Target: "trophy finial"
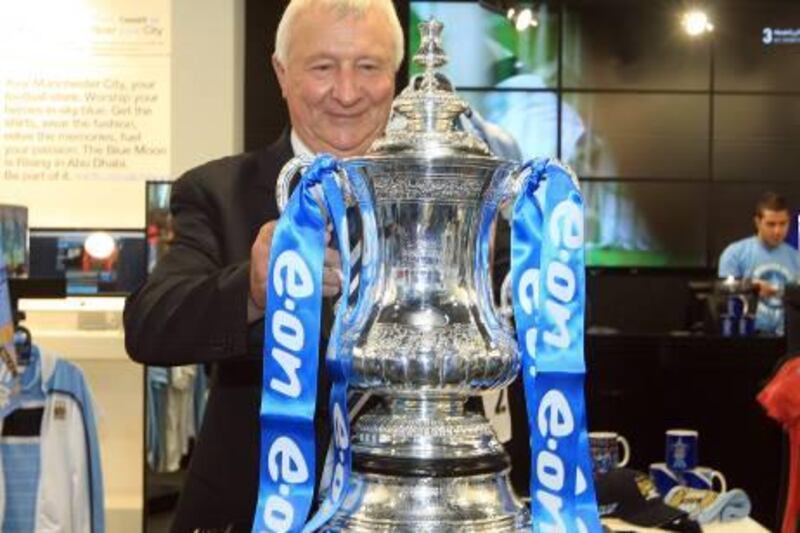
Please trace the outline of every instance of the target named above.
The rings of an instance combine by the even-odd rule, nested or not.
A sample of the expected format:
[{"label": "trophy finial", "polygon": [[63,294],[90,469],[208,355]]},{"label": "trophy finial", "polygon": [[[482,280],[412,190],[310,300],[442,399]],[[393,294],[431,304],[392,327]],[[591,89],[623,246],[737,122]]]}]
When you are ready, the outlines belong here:
[{"label": "trophy finial", "polygon": [[419,24],[421,43],[419,49],[413,58],[415,62],[426,70],[425,75],[433,74],[433,70],[439,68],[447,63],[447,56],[442,45],[442,36],[443,24],[432,17],[426,21]]},{"label": "trophy finial", "polygon": [[490,151],[483,141],[470,133],[459,129],[456,124],[458,117],[468,109],[468,105],[454,92],[453,85],[439,69],[449,61],[442,42],[443,23],[432,17],[426,21],[419,24],[420,46],[413,59],[415,63],[424,69],[422,74],[413,78],[410,85],[398,96],[393,105],[393,114],[384,136],[371,145],[370,153],[394,153],[405,151],[421,154],[469,154],[481,156],[490,156]]}]

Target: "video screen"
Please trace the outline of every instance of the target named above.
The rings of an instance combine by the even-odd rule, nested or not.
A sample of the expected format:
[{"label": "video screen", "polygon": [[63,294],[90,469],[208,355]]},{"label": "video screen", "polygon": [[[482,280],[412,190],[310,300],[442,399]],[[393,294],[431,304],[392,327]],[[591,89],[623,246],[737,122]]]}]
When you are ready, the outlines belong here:
[{"label": "video screen", "polygon": [[579,177],[685,179],[689,180],[708,179],[708,97],[704,95],[585,93],[563,94],[561,158],[572,165]]},{"label": "video screen", "polygon": [[[714,180],[730,180],[797,181],[800,177],[800,95],[789,95],[728,94],[715,96],[714,132]],[[800,71],[800,61],[797,66]]]},{"label": "video screen", "polygon": [[170,210],[170,198],[172,186],[172,182],[164,181],[151,181],[146,183],[146,232],[148,245],[147,250],[147,273],[151,272],[161,257],[166,253],[173,236],[172,220]]},{"label": "video screen", "polygon": [[23,277],[27,275],[29,270],[28,243],[28,210],[26,206],[0,204],[0,250],[2,250],[2,257],[8,277]]},{"label": "video screen", "polygon": [[666,0],[606,0],[602,2],[565,2],[564,17],[563,64],[563,88],[569,89],[609,90],[708,90],[710,86],[709,65],[710,49],[706,40],[690,38],[678,23],[683,3]]},{"label": "video screen", "polygon": [[30,229],[31,278],[66,278],[66,291],[68,296],[126,294],[135,290],[145,279],[145,260],[146,244],[143,232],[132,230],[75,230],[53,229]]},{"label": "video screen", "polygon": [[541,4],[536,10],[537,25],[519,32],[505,16],[487,10],[474,1],[454,2],[419,2],[411,1],[408,45],[409,73],[412,77],[422,71],[412,60],[420,45],[418,25],[432,16],[444,24],[442,39],[449,62],[441,70],[457,88],[476,88],[531,89],[556,88],[558,80],[558,36],[559,26],[557,9]]},{"label": "video screen", "polygon": [[[536,157],[557,157],[557,148],[559,119],[558,114],[558,94],[554,91],[492,91],[460,90],[459,95],[470,104],[473,110],[490,123],[499,124],[515,140],[523,159],[530,159]],[[570,123],[564,119],[564,130],[570,132]]]},{"label": "video screen", "polygon": [[759,0],[748,2],[719,2],[715,11],[719,31],[715,32],[714,52],[715,56],[715,84],[718,91],[797,91],[800,86],[800,2],[793,0]]},{"label": "video screen", "polygon": [[585,202],[586,230],[586,261],[588,266],[641,267],[700,267],[706,264],[707,230],[709,222],[706,206],[706,184],[685,182],[681,183],[664,183],[584,180],[581,184]]},{"label": "video screen", "polygon": [[[572,166],[581,180],[587,207],[587,250],[591,266],[649,267],[713,267],[724,243],[752,231],[752,204],[765,189],[785,190],[794,209],[800,205],[789,182],[796,182],[800,159],[800,96],[800,1],[762,0],[717,3],[709,11],[715,30],[699,38],[690,38],[680,22],[688,4],[668,0],[532,3],[537,23],[519,29],[502,13],[490,11],[474,1],[411,1],[408,51],[411,58],[419,46],[418,23],[433,16],[444,24],[443,45],[450,61],[442,70],[470,106],[485,120],[509,134],[522,158],[557,157]],[[421,72],[412,62],[410,76]],[[719,183],[731,183],[722,193]]]}]

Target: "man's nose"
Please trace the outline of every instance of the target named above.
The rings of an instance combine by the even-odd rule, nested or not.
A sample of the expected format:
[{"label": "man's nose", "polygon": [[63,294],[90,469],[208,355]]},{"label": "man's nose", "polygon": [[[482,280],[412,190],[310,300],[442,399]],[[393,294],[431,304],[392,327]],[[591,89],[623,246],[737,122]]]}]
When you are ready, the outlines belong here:
[{"label": "man's nose", "polygon": [[349,69],[342,69],[338,74],[335,82],[333,94],[334,98],[340,103],[345,106],[350,106],[357,102],[359,98],[359,84],[354,71]]}]

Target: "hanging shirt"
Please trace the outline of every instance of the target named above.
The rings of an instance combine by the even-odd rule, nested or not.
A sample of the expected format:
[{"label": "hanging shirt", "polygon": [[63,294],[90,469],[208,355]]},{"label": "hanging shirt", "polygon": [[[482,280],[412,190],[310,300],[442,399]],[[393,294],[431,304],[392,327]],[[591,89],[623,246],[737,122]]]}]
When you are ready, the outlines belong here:
[{"label": "hanging shirt", "polygon": [[41,352],[33,346],[30,362],[20,379],[20,389],[0,411],[0,511],[3,533],[104,533],[103,489],[99,447],[91,395],[80,369],[71,363]]},{"label": "hanging shirt", "polygon": [[784,310],[781,295],[786,284],[796,282],[800,273],[800,255],[797,250],[784,243],[774,248],[768,248],[757,235],[730,244],[723,252],[720,258],[718,270],[719,276],[725,278],[732,276],[738,279],[746,278],[766,282],[779,290],[779,295],[759,300],[755,326],[757,330],[782,336],[785,330],[784,319]]}]

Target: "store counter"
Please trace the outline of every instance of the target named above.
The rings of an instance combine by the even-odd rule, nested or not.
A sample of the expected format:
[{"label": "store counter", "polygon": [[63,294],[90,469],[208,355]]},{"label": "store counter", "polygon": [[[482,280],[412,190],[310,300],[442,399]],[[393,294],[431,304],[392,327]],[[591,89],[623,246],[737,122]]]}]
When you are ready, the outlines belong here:
[{"label": "store counter", "polygon": [[[769,530],[751,518],[723,523],[713,523],[702,526],[703,533],[769,533]],[[626,532],[640,532],[644,533],[653,532],[661,532],[666,530],[658,529],[637,527],[618,519],[603,519],[602,523],[612,531],[621,533]]]},{"label": "store counter", "polygon": [[650,463],[664,461],[665,430],[672,428],[688,428],[699,430],[699,463],[720,470],[726,476],[729,488],[741,488],[749,495],[753,506],[752,517],[769,528],[775,526],[781,480],[783,433],[780,427],[767,417],[755,398],[785,354],[785,340],[773,338],[753,338],[737,339],[705,336],[645,335],[588,335],[586,345],[587,381],[587,405],[590,430],[613,430],[625,436],[631,444],[631,467],[646,472]]},{"label": "store counter", "polygon": [[[615,431],[626,437],[631,445],[631,467],[646,472],[650,463],[663,462],[665,455],[665,430],[673,428],[689,428],[699,430],[699,457],[701,465],[713,467],[725,474],[729,488],[742,488],[752,501],[752,518],[771,529],[777,525],[784,436],[781,427],[767,417],[755,398],[785,354],[784,339],[766,338],[737,339],[700,336],[652,335],[605,335],[589,334],[586,338],[586,395],[589,429],[595,431]],[[527,495],[530,469],[524,394],[518,379],[510,388],[509,400],[514,436],[506,447],[512,458],[512,481],[518,493]]]}]

